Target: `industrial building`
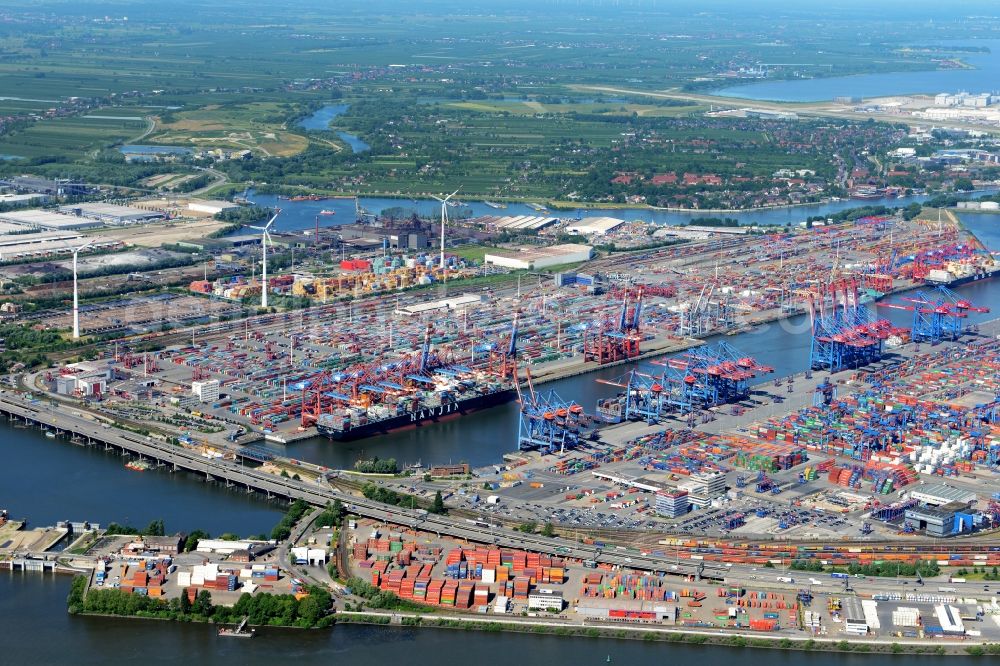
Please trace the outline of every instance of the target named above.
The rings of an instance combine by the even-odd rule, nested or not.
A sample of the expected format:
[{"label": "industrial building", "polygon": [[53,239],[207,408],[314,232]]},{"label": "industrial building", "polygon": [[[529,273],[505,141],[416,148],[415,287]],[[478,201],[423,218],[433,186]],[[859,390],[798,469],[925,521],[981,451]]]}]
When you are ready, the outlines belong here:
[{"label": "industrial building", "polygon": [[656,622],[666,624],[675,624],[678,616],[677,606],[653,601],[623,598],[581,598],[575,610],[577,614],[583,618],[608,621],[639,622]]},{"label": "industrial building", "polygon": [[32,209],[0,213],[0,221],[22,226],[25,229],[70,230],[76,230],[94,228],[102,226],[100,221],[67,215],[48,210],[38,209]]},{"label": "industrial building", "polygon": [[909,493],[910,498],[916,500],[922,504],[934,507],[941,506],[954,502],[960,502],[968,505],[976,500],[976,493],[943,484],[926,484],[916,488]]},{"label": "industrial building", "polygon": [[484,302],[482,295],[466,294],[462,295],[441,300],[418,304],[401,307],[396,310],[396,314],[411,316],[417,316],[438,311],[456,310],[480,305]]},{"label": "industrial building", "polygon": [[593,249],[590,245],[576,244],[564,244],[545,247],[526,247],[515,250],[497,250],[489,252],[484,255],[484,263],[513,269],[530,270],[536,270],[558,265],[587,261],[592,258]]},{"label": "industrial building", "polygon": [[57,393],[61,395],[74,395],[82,397],[93,397],[107,394],[107,382],[112,376],[112,370],[108,367],[89,362],[80,362],[66,365],[61,371],[55,382]]},{"label": "industrial building", "polygon": [[82,203],[59,207],[60,212],[74,216],[95,220],[108,225],[121,226],[146,222],[165,218],[166,214],[160,211],[141,210],[133,207],[102,203]]},{"label": "industrial building", "polygon": [[559,612],[563,610],[565,604],[561,592],[547,589],[539,589],[530,593],[528,597],[528,610],[554,611]]},{"label": "industrial building", "polygon": [[549,216],[524,215],[516,216],[493,216],[487,215],[470,221],[471,224],[501,231],[538,231],[558,223],[558,218]]},{"label": "industrial building", "polygon": [[849,596],[842,599],[842,614],[844,621],[844,625],[845,633],[850,635],[863,636],[867,635],[869,631],[869,627],[864,610],[858,598]]},{"label": "industrial building", "polygon": [[[81,236],[73,232],[42,232],[9,236],[0,236],[0,261],[9,261],[39,259],[68,255],[72,252],[72,246],[82,244]],[[106,249],[114,249],[123,247],[123,243],[115,239],[105,239],[93,241],[90,247],[94,251]]]},{"label": "industrial building", "polygon": [[0,187],[6,187],[21,191],[50,195],[63,196],[79,196],[88,194],[91,190],[87,185],[65,179],[49,179],[31,176],[18,176],[0,180]]},{"label": "industrial building", "polygon": [[188,204],[188,210],[213,215],[218,214],[227,210],[240,208],[239,204],[231,202],[218,200],[191,200]]},{"label": "industrial building", "polygon": [[605,235],[620,227],[625,224],[625,220],[603,216],[598,217],[587,217],[569,224],[565,229],[566,233],[577,234],[588,236],[593,235]]},{"label": "industrial building", "polygon": [[975,523],[975,514],[968,509],[968,504],[963,502],[951,502],[940,506],[920,506],[907,509],[904,514],[904,521],[916,530],[925,531],[927,536],[938,537],[946,537],[965,532],[971,531]]},{"label": "industrial building", "polygon": [[667,491],[669,490],[661,490],[656,493],[655,500],[655,507],[657,514],[664,517],[675,518],[688,513],[690,506],[687,491],[679,490]]},{"label": "industrial building", "polygon": [[0,195],[0,205],[6,205],[35,204],[44,203],[49,200],[49,196],[44,194],[36,193],[30,193],[28,194],[4,194]]}]

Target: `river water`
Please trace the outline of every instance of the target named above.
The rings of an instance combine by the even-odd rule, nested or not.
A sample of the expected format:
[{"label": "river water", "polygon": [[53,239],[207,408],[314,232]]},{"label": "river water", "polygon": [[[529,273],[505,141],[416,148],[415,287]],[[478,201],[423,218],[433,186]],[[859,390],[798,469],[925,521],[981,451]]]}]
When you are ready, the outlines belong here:
[{"label": "river water", "polygon": [[[698,218],[711,217],[735,218],[743,225],[796,225],[813,216],[828,216],[847,209],[868,206],[904,207],[910,203],[926,201],[929,197],[923,194],[909,197],[881,198],[870,200],[840,200],[794,207],[742,211],[735,213],[714,213],[703,211],[670,211],[635,208],[562,210],[540,213],[521,203],[512,203],[502,210],[493,209],[481,201],[463,201],[459,210],[476,217],[486,215],[549,215],[565,218],[593,216],[608,216],[630,221],[637,220],[672,226],[687,224]],[[262,206],[280,208],[282,212],[275,224],[275,230],[290,231],[313,229],[318,219],[322,228],[354,223],[356,219],[355,199],[329,199],[318,201],[289,201],[272,194],[264,194],[248,190],[248,199]],[[440,218],[440,203],[432,199],[361,197],[360,204],[368,212],[378,214],[390,208],[401,208],[408,214],[415,212],[424,217]],[[972,194],[978,196],[997,191],[989,189]],[[321,215],[321,211],[333,211],[334,215]],[[455,217],[455,209],[449,209],[449,215]]]},{"label": "river water", "polygon": [[[254,640],[219,639],[211,626],[151,621],[68,616],[65,604],[70,578],[6,572],[0,576],[0,616],[6,636],[3,663],[18,664],[97,666],[118,663],[213,665],[272,666],[279,664],[346,664],[350,666],[381,666],[404,663],[408,666],[437,666],[456,663],[490,666],[515,663],[587,666],[614,663],[635,666],[698,662],[704,666],[722,666],[745,660],[748,665],[797,666],[806,657],[804,653],[713,647],[680,646],[610,639],[565,638],[514,634],[491,634],[450,630],[393,628],[344,625],[325,631],[263,629]],[[900,666],[912,657],[811,654],[807,657],[813,666]],[[918,663],[930,666],[945,662],[940,658],[926,657]]]},{"label": "river water", "polygon": [[[324,106],[298,123],[303,129],[310,130],[328,131],[333,120],[347,111],[350,105],[346,104]],[[337,136],[348,144],[354,153],[358,153],[370,150],[370,145],[355,135],[342,131],[336,131]]]},{"label": "river water", "polygon": [[965,46],[985,46],[991,50],[987,53],[971,53],[961,58],[975,69],[960,69],[886,73],[810,79],[769,81],[733,86],[713,91],[715,95],[758,100],[789,102],[810,102],[831,100],[838,96],[849,96],[869,98],[922,93],[934,94],[944,92],[953,93],[963,91],[974,93],[992,91],[1000,77],[1000,40],[968,40],[946,44]]},{"label": "river water", "polygon": [[[782,666],[801,663],[803,654],[720,648],[655,645],[640,642],[452,632],[448,631],[342,626],[327,632],[268,631],[255,641],[222,641],[208,627],[143,621],[69,617],[64,610],[69,578],[17,573],[0,575],[0,615],[6,636],[31,638],[5,642],[3,663],[60,664],[105,664],[112,660],[140,659],[147,663],[229,664],[271,664],[291,658],[313,663],[325,660],[354,664],[444,664],[460,651],[462,662],[489,664],[513,663],[600,664],[610,655],[615,663],[660,664],[666,658],[722,665],[738,660]],[[129,523],[140,526],[162,517],[169,532],[205,529],[215,534],[226,531],[246,535],[269,531],[281,515],[280,505],[204,482],[194,475],[128,471],[120,456],[45,438],[40,431],[1,426],[0,451],[6,472],[0,490],[0,507],[39,526],[65,519]],[[513,447],[517,417],[516,407],[510,404],[457,420],[351,444],[335,443],[319,438],[286,447],[289,455],[348,468],[357,458],[375,455],[406,461],[440,462],[465,460],[475,465],[491,463]],[[779,375],[803,370],[808,356],[808,333],[802,318],[725,340],[777,368]],[[621,366],[543,386],[590,407],[597,398],[615,391],[593,380],[623,375]],[[971,300],[1000,312],[1000,279],[962,286],[955,290]],[[965,214],[962,220],[995,250],[1000,250],[1000,216]],[[816,666],[877,663],[861,655],[809,655]],[[884,309],[882,314],[905,326],[908,313]],[[903,657],[880,656],[878,663],[902,663]],[[922,663],[937,664],[936,658],[925,658]]]}]

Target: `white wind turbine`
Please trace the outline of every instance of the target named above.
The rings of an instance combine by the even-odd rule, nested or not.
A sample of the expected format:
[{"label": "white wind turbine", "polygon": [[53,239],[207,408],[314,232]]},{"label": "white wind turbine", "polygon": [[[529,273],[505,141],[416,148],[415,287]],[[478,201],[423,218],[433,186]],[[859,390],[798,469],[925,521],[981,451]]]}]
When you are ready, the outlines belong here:
[{"label": "white wind turbine", "polygon": [[78,340],[80,336],[79,314],[78,291],[78,277],[77,266],[79,253],[91,245],[94,241],[89,241],[85,244],[72,250],[73,291],[72,321],[73,327],[73,339]]},{"label": "white wind turbine", "polygon": [[276,209],[274,214],[264,227],[259,226],[247,225],[251,228],[262,232],[262,284],[261,307],[266,309],[268,306],[267,252],[267,247],[268,243],[272,243],[269,232],[269,229],[280,213],[280,209]]},{"label": "white wind turbine", "polygon": [[456,195],[460,188],[443,198],[431,195],[435,199],[441,203],[441,226],[440,249],[440,268],[442,272],[442,276],[444,276],[445,266],[445,228],[447,220],[447,208],[449,200]]}]

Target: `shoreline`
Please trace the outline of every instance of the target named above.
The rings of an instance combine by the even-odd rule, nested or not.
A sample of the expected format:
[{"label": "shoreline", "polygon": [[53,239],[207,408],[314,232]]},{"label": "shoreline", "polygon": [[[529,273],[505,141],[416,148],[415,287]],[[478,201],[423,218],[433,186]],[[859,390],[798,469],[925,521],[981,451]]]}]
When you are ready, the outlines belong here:
[{"label": "shoreline", "polygon": [[680,626],[592,623],[575,623],[513,618],[508,616],[498,616],[489,620],[453,615],[445,616],[408,612],[362,611],[337,611],[335,624],[361,624],[407,628],[447,629],[491,633],[516,633],[575,637],[635,640],[729,647],[748,647],[768,649],[868,654],[917,654],[971,656],[964,648],[993,646],[998,644],[951,641],[934,645],[912,639],[892,641],[834,639],[732,631],[719,628],[691,628]]},{"label": "shoreline", "polygon": [[[980,641],[942,639],[936,642],[904,638],[893,640],[870,637],[855,639],[769,634],[719,628],[654,625],[561,622],[554,620],[499,616],[486,620],[477,615],[437,615],[432,613],[384,611],[380,610],[348,611],[338,610],[328,615],[330,622],[327,626],[305,627],[264,624],[247,626],[268,630],[335,630],[337,624],[346,624],[389,627],[400,629],[427,629],[526,634],[548,636],[672,643],[700,646],[869,655],[885,655],[983,656],[1000,654],[1000,644]],[[78,612],[73,616],[195,624],[217,627],[226,626],[211,620],[146,617],[142,615],[120,615],[104,613]]]}]

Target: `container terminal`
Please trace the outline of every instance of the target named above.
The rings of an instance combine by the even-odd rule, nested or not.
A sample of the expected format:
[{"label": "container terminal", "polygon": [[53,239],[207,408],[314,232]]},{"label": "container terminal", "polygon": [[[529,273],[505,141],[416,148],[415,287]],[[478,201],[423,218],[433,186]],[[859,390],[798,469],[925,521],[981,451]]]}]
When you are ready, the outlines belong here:
[{"label": "container terminal", "polygon": [[[641,257],[611,257],[586,266],[605,278],[580,285],[563,275],[459,301],[459,311],[443,298],[429,303],[401,297],[202,326],[170,335],[186,337],[163,350],[141,351],[140,341],[124,339],[110,345],[104,357],[25,377],[27,387],[49,390],[47,401],[31,401],[37,420],[54,404],[76,405],[71,418],[94,426],[78,443],[90,443],[113,421],[161,428],[124,449],[140,452],[141,471],[161,473],[159,458],[180,455],[221,478],[250,473],[308,497],[346,497],[360,510],[365,484],[373,480],[300,460],[260,453],[248,445],[263,429],[295,438],[332,421],[341,429],[458,403],[476,393],[517,395],[520,417],[509,454],[488,468],[437,465],[374,483],[426,501],[440,491],[449,510],[436,529],[421,530],[427,512],[381,512],[376,523],[360,517],[338,535],[323,557],[341,557],[344,569],[398,595],[433,605],[586,621],[748,629],[755,632],[810,631],[815,636],[990,637],[997,629],[995,600],[983,575],[1000,562],[989,535],[1000,524],[1000,495],[995,492],[997,460],[1000,459],[1000,320],[969,324],[971,314],[988,311],[930,278],[930,271],[982,257],[974,242],[952,226],[881,218],[748,244],[743,238],[653,250]],[[794,314],[806,313],[810,330],[809,362],[798,374],[784,376],[728,344],[726,337],[708,337]],[[162,594],[189,594],[195,580],[232,593],[254,589],[254,566],[142,563],[147,585],[123,568],[115,583],[148,589],[154,577]],[[606,381],[619,391],[596,405],[584,405],[535,386],[557,376],[623,363],[621,377]],[[852,582],[849,572],[928,564],[927,579]],[[277,570],[264,584],[285,580],[294,593],[296,575]],[[549,522],[558,537],[548,542],[530,532]],[[904,312],[910,326],[882,316],[889,309]],[[57,436],[76,431],[46,425]]]},{"label": "container terminal", "polygon": [[[178,554],[179,538],[94,537],[93,526],[83,525],[71,566],[92,568],[90,585],[168,599],[209,589],[223,604],[262,590],[302,595],[306,579],[323,577],[326,564],[335,558],[341,571],[399,597],[461,618],[463,612],[512,620],[688,631],[722,631],[773,637],[902,641],[961,646],[1000,637],[1000,606],[986,574],[1000,564],[1000,552],[988,535],[1000,519],[1000,501],[993,482],[999,445],[996,429],[1000,322],[989,322],[955,340],[907,351],[893,366],[851,372],[795,390],[792,397],[811,396],[811,403],[789,412],[788,403],[750,406],[733,432],[723,427],[730,413],[690,431],[636,420],[610,427],[601,437],[627,438],[622,444],[585,442],[565,452],[522,451],[491,470],[473,470],[471,483],[442,480],[405,482],[445,492],[449,516],[459,538],[419,527],[426,517],[396,509],[396,518],[348,518],[343,529],[302,532],[294,543],[201,541],[195,554]],[[550,548],[522,533],[522,547],[504,545],[511,525],[528,517],[512,513],[515,506],[556,526]],[[586,525],[573,516],[628,515],[656,521],[657,526]],[[48,555],[19,553],[0,558],[0,566],[42,571]],[[870,572],[917,567],[917,576],[873,577]],[[335,477],[324,483],[351,493],[351,484]],[[884,418],[883,436],[860,439]],[[304,464],[297,468],[306,485],[318,483]],[[45,542],[44,530],[21,544]],[[292,560],[278,556],[277,548],[287,548]],[[573,544],[589,549],[581,558]],[[452,476],[454,469],[428,470]]]},{"label": "container terminal", "polygon": [[[636,254],[610,255],[585,264],[587,270],[517,278],[490,289],[362,298],[281,314],[267,314],[117,340],[107,345],[101,358],[49,372],[37,387],[82,399],[103,410],[122,410],[142,421],[142,411],[156,408],[174,413],[181,423],[172,436],[220,431],[289,442],[323,433],[334,439],[354,439],[461,415],[515,397],[514,366],[519,367],[522,387],[529,373],[535,385],[602,367],[688,349],[690,368],[669,364],[662,399],[689,413],[696,398],[704,407],[744,397],[750,376],[766,375],[766,368],[733,347],[698,355],[690,350],[712,334],[743,332],[763,323],[810,311],[819,330],[812,367],[835,371],[877,361],[886,347],[904,343],[904,333],[869,311],[870,301],[917,285],[936,290],[929,274],[988,260],[979,245],[954,224],[892,218],[864,218],[853,223],[763,236],[734,235],[705,239]],[[707,368],[727,367],[729,386],[706,386]],[[852,338],[849,344],[838,344],[843,328]],[[158,304],[169,314],[170,301]]]}]

